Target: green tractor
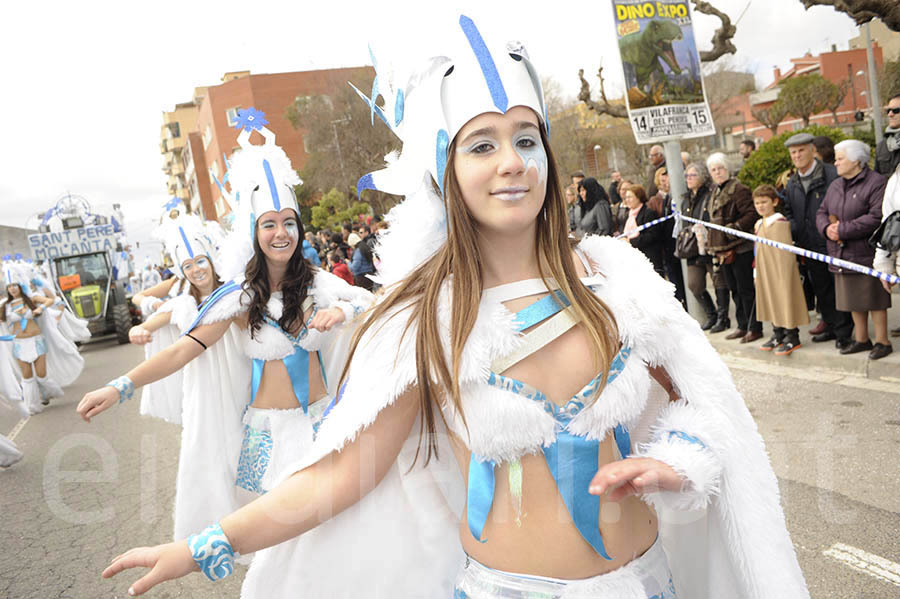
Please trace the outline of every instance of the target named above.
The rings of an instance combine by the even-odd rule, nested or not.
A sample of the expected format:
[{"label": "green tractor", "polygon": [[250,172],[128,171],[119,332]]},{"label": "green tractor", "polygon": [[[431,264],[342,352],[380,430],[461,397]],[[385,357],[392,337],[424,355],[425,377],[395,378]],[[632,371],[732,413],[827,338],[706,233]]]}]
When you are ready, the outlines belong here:
[{"label": "green tractor", "polygon": [[48,262],[56,291],[74,313],[87,321],[93,338],[114,334],[121,345],[129,342],[128,333],[132,325],[141,321],[127,294],[128,269],[117,268],[123,250],[120,242],[121,226],[115,217],[93,214],[87,201],[82,197],[69,194],[60,199],[54,208],[44,214],[38,233],[29,236],[29,246],[34,260]]}]

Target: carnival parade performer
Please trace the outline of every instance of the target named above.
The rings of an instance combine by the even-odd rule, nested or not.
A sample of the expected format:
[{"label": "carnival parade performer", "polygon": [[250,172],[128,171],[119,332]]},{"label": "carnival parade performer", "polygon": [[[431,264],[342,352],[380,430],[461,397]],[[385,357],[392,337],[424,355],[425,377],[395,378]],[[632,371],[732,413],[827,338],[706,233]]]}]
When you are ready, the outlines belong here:
[{"label": "carnival parade performer", "polygon": [[53,300],[37,294],[30,294],[29,271],[21,264],[4,263],[4,270],[6,297],[0,309],[0,334],[12,337],[12,354],[20,372],[22,397],[26,407],[31,414],[41,412],[51,399],[63,396],[63,388],[76,380],[83,369],[84,361],[73,342],[63,336],[53,315],[45,311],[53,304]]},{"label": "carnival parade performer", "polygon": [[571,246],[558,174],[548,145],[546,112],[539,77],[521,43],[489,45],[470,18],[461,17],[459,48],[435,59],[398,86],[381,64],[369,106],[402,140],[403,148],[386,169],[363,177],[359,189],[373,188],[407,197],[387,215],[390,225],[378,249],[385,292],[355,335],[337,403],[322,422],[311,451],[281,474],[281,483],[269,493],[185,541],[128,551],[114,559],[104,577],[138,566],[153,568],[129,590],[138,595],[163,581],[200,570],[214,580],[230,573],[233,553],[258,552],[244,581],[243,597],[593,597],[598,598],[809,597],[778,503],[777,483],[753,421],[724,366],[697,325],[641,253],[614,239],[588,236],[576,247]]},{"label": "carnival parade performer", "polygon": [[[329,362],[331,349],[337,350],[343,327],[334,326],[347,321],[373,303],[372,295],[306,263],[299,241],[303,234],[291,185],[300,183],[285,154],[274,142],[274,134],[263,126],[262,113],[254,111],[259,127],[248,126],[238,139],[242,149],[233,159],[232,184],[240,215],[227,245],[235,253],[223,259],[223,273],[242,274],[216,290],[205,302],[184,336],[175,344],[103,388],[85,395],[77,409],[86,420],[133,394],[133,389],[172,373],[199,356],[215,361],[220,369],[193,377],[197,386],[192,392],[186,370],[183,418],[182,467],[186,438],[195,439],[199,460],[214,458],[229,469],[230,496],[242,502],[265,491],[281,467],[301,457],[312,443],[315,425],[330,401],[327,382],[336,383],[344,361]],[[237,508],[221,501],[211,506],[226,477],[216,477],[214,491],[199,482],[207,479],[199,462],[191,477],[183,477],[179,470],[179,488],[189,485],[192,498],[190,517],[181,518],[176,504],[176,537],[182,537]],[[225,413],[199,418],[203,431],[190,432],[189,404],[201,403],[232,395]],[[267,140],[263,147],[249,143],[251,131],[260,130]],[[222,442],[215,447],[202,446],[216,433]],[[213,357],[224,341],[228,358]],[[240,359],[233,358],[232,346],[242,348]],[[254,235],[248,236],[252,222]],[[209,385],[222,385],[216,391]]]},{"label": "carnival parade performer", "polygon": [[[193,215],[185,215],[166,204],[168,214],[164,214],[159,227],[151,235],[160,241],[176,262],[176,275],[134,295],[131,302],[140,309],[144,322],[129,329],[129,339],[131,343],[144,346],[146,360],[175,343],[195,317],[199,303],[221,284],[215,274],[211,257],[217,248],[207,231],[210,228]],[[141,393],[140,414],[163,419],[169,423],[181,424],[182,418],[183,371],[179,370],[166,377],[144,386]],[[188,250],[188,236],[193,236],[202,252],[195,259],[202,261],[198,268],[194,268],[195,257]],[[170,301],[189,293],[193,300]],[[155,318],[158,311],[165,316]],[[184,260],[191,260],[190,264],[183,264]]]},{"label": "carnival parade performer", "polygon": [[[153,315],[141,325],[132,328],[129,335],[133,343],[153,347],[147,360],[124,377],[112,381],[116,388],[106,387],[99,391],[87,394],[78,407],[79,412],[88,420],[116,403],[92,403],[93,399],[112,395],[118,400],[120,395],[116,390],[129,384],[124,380],[136,372],[142,372],[144,382],[140,412],[183,425],[174,510],[174,535],[179,538],[205,524],[209,515],[227,514],[244,504],[247,500],[235,486],[241,437],[241,419],[249,391],[250,368],[242,349],[241,331],[235,326],[222,331],[221,338],[205,352],[192,352],[186,361],[184,352],[176,352],[178,336],[188,331],[198,314],[198,306],[222,285],[215,268],[216,256],[199,220],[183,217],[165,221],[156,236],[164,242],[167,251],[178,266],[178,287],[184,284],[185,292],[168,299],[155,308]],[[197,343],[186,337],[180,343],[192,349]],[[89,413],[83,409],[84,404],[96,407]],[[120,397],[125,400],[132,392],[130,388]],[[144,397],[152,392],[152,399]]]},{"label": "carnival parade performer", "polygon": [[[15,338],[11,335],[0,336],[0,405],[4,402],[24,418],[30,417],[30,413],[25,404],[21,386],[21,375],[12,355],[12,342]],[[23,458],[23,454],[13,441],[0,434],[0,468],[5,468],[11,466]]]}]

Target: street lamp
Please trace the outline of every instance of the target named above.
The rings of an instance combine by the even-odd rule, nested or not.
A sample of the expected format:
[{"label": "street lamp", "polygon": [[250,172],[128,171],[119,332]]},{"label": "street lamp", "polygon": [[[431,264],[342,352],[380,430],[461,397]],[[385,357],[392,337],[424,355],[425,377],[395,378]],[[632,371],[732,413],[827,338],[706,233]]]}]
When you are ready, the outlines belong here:
[{"label": "street lamp", "polygon": [[595,170],[598,176],[600,175],[599,162],[598,158],[597,157],[597,153],[602,149],[601,145],[597,144],[593,147],[594,154]]}]

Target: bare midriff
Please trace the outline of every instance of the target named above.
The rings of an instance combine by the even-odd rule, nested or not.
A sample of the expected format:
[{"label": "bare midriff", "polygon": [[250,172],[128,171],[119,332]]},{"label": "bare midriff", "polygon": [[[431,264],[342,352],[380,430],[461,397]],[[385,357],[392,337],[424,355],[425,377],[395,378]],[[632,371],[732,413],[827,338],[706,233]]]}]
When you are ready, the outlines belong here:
[{"label": "bare midriff", "polygon": [[[34,319],[29,319],[24,332],[21,328],[20,321],[15,322],[11,327],[15,333],[15,338],[23,339],[33,337],[41,334],[41,329],[36,323]],[[20,308],[16,311],[21,314],[24,311]],[[36,306],[36,308],[43,306]]]},{"label": "bare midriff", "polygon": [[[488,567],[514,573],[565,579],[583,579],[615,570],[641,555],[654,543],[658,532],[658,522],[655,512],[641,500],[633,496],[617,502],[601,497],[599,525],[606,550],[613,559],[609,561],[598,554],[579,533],[569,514],[543,456],[543,454],[522,456],[522,490],[521,513],[517,515],[509,484],[508,463],[498,464],[495,471],[495,489],[492,507],[483,531],[483,543],[475,539],[468,528],[466,511],[462,514],[459,531],[462,547],[467,554]],[[599,446],[599,462],[601,466],[616,459],[614,443],[610,434]],[[470,454],[458,441],[454,448],[465,481],[467,477]]]},{"label": "bare midriff", "polygon": [[[612,560],[605,559],[582,537],[575,525],[560,494],[543,454],[539,452],[521,457],[521,508],[517,509],[509,481],[509,463],[499,463],[494,470],[495,487],[492,507],[482,532],[482,542],[474,538],[468,527],[466,511],[462,515],[459,532],[463,548],[467,554],[488,567],[513,573],[573,580],[587,578],[615,570],[643,554],[654,542],[658,533],[658,520],[652,508],[633,495],[620,501],[610,501],[604,496],[600,497],[599,526],[605,548]],[[593,349],[587,332],[580,323],[502,373],[528,384],[544,393],[550,401],[563,406],[597,374],[598,366],[593,358]],[[619,459],[612,432],[598,446],[598,465],[602,466]],[[454,450],[466,481],[471,453],[460,439],[454,438]],[[504,303],[509,311],[515,313],[547,294],[513,299]],[[584,274],[580,263],[576,261],[577,268]]]},{"label": "bare midriff", "polygon": [[[260,409],[291,409],[300,407],[293,391],[293,387],[288,373],[283,361],[279,359],[266,361],[263,370],[253,407]],[[326,395],[326,388],[322,378],[320,365],[317,352],[309,352],[308,378],[309,384],[309,404],[313,403]],[[304,315],[308,319],[311,311]],[[296,351],[305,351],[299,347]]]}]

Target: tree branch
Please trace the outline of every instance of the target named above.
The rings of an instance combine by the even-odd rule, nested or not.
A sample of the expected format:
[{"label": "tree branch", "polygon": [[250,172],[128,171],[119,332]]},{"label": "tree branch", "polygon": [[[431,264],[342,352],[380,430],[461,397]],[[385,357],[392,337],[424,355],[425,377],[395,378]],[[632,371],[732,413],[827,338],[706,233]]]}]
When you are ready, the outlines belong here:
[{"label": "tree branch", "polygon": [[732,24],[729,16],[716,8],[708,2],[701,0],[693,0],[696,11],[705,14],[717,17],[721,20],[721,27],[715,31],[712,40],[713,46],[712,50],[699,52],[701,62],[713,62],[725,54],[732,54],[736,53],[736,48],[731,41],[736,33],[736,27]]},{"label": "tree branch", "polygon": [[601,66],[598,71],[597,77],[600,79],[600,91],[602,104],[596,102],[591,99],[591,89],[584,77],[584,69],[579,69],[578,73],[581,83],[581,87],[578,96],[578,100],[586,104],[589,109],[593,110],[599,114],[607,114],[614,117],[627,118],[627,111],[625,105],[616,105],[610,104],[605,93],[604,80],[602,75],[603,67]]},{"label": "tree branch", "polygon": [[848,14],[859,26],[875,18],[880,18],[886,26],[895,31],[900,32],[900,4],[895,0],[800,0],[807,10],[814,6],[831,6],[837,11]]}]

